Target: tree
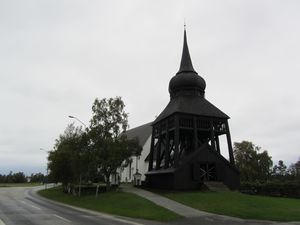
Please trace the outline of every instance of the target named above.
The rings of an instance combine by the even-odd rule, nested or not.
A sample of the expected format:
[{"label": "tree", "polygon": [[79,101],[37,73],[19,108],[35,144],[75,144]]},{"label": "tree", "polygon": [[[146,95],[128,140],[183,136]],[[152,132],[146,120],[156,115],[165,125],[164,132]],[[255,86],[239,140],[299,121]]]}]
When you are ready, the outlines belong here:
[{"label": "tree", "polygon": [[13,173],[11,170],[10,173],[7,175],[1,175],[0,173],[0,183],[23,183],[27,182],[27,180],[25,174],[22,172]]},{"label": "tree", "polygon": [[261,152],[261,148],[248,141],[243,141],[239,143],[237,142],[234,143],[234,152],[236,163],[236,165],[240,171],[241,175],[241,181],[254,181],[258,180],[261,181],[265,181],[269,177],[270,173],[270,169],[273,163],[270,156],[269,156],[267,151],[265,150]]},{"label": "tree", "polygon": [[300,177],[300,158],[295,164],[296,175],[299,177]]},{"label": "tree", "polygon": [[128,114],[124,111],[125,105],[121,98],[122,97],[116,97],[107,99],[105,98],[101,100],[95,99],[92,108],[92,118],[90,122],[90,127],[89,136],[91,140],[91,147],[98,170],[104,175],[108,190],[110,187],[110,176],[115,173],[117,169],[121,166],[122,162],[126,160],[131,156],[137,153],[141,149],[136,140],[128,140],[125,135],[121,135],[128,127]]},{"label": "tree", "polygon": [[273,168],[273,175],[282,177],[287,175],[287,167],[282,160],[279,160],[278,163],[278,165],[275,165]]},{"label": "tree", "polygon": [[295,180],[300,180],[300,161],[299,159],[296,163],[292,163],[286,171],[287,176],[291,177],[290,178],[294,180],[297,179]]},{"label": "tree", "polygon": [[36,182],[40,182],[40,183],[44,181],[45,177],[44,174],[40,173],[35,173],[37,174],[31,174],[30,178],[30,182],[33,182],[31,183]]},{"label": "tree", "polygon": [[48,162],[48,167],[50,170],[50,177],[56,182],[61,182],[65,188],[69,183],[78,183],[81,179],[81,175],[85,172],[87,168],[84,162],[86,161],[87,151],[88,146],[87,141],[87,135],[81,129],[81,127],[76,127],[72,124],[69,124],[63,134],[59,136],[55,143],[53,151],[49,151]]}]

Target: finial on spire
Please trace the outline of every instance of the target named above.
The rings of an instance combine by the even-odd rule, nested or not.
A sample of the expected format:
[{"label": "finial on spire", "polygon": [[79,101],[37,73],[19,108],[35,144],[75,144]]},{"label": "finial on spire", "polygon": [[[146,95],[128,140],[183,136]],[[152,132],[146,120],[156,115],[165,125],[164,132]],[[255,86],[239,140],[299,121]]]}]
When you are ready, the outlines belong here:
[{"label": "finial on spire", "polygon": [[186,30],[186,18],[184,18],[184,30]]},{"label": "finial on spire", "polygon": [[187,43],[186,26],[185,21],[184,23],[184,39],[182,55],[180,67],[179,72],[178,70],[177,74],[184,72],[192,72],[196,73],[196,72],[193,67],[189,51]]}]

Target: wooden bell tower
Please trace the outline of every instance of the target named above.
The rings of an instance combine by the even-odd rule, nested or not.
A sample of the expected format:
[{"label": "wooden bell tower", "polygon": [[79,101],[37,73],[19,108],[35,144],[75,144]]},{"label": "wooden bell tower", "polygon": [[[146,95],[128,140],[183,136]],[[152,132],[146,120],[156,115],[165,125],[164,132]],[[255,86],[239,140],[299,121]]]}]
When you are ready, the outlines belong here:
[{"label": "wooden bell tower", "polygon": [[[204,79],[196,73],[193,67],[187,43],[186,30],[184,30],[184,39],[182,56],[179,70],[169,83],[170,102],[163,111],[152,124],[153,127],[152,134],[148,173],[146,173],[147,183],[150,187],[169,189],[194,189],[200,186],[203,182],[212,181],[217,181],[222,182],[230,188],[235,190],[239,185],[239,173],[235,167],[234,159],[228,122],[229,117],[215,106],[205,99],[205,93],[206,83]],[[229,161],[221,155],[219,136],[226,135],[229,157]]]}]

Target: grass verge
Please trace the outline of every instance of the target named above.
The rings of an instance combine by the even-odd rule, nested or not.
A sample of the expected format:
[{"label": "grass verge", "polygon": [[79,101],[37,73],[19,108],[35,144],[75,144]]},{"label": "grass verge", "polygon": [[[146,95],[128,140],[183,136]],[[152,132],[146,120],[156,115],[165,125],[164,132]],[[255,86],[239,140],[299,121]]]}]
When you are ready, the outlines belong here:
[{"label": "grass verge", "polygon": [[174,220],[180,218],[180,216],[145,199],[133,194],[120,191],[112,191],[104,193],[99,194],[98,199],[94,196],[86,196],[78,197],[62,193],[62,187],[57,187],[49,189],[45,190],[42,190],[38,192],[41,196],[57,201],[67,204],[96,211],[119,215],[128,217],[146,219],[150,220],[165,221],[169,221]]},{"label": "grass verge", "polygon": [[280,221],[300,221],[300,199],[296,199],[273,197],[258,196],[248,195],[237,192],[165,192],[159,193],[171,199],[197,209],[218,214],[225,215],[247,219],[269,220]]},{"label": "grass verge", "polygon": [[42,184],[40,183],[0,183],[0,187],[30,187],[39,186]]}]

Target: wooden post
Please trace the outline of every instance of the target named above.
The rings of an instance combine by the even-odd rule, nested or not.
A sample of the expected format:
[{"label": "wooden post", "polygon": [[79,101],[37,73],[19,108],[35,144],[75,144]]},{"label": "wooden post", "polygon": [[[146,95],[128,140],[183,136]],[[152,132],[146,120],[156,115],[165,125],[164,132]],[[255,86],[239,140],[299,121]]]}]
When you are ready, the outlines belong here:
[{"label": "wooden post", "polygon": [[149,160],[148,171],[154,170],[153,169],[153,162],[154,146],[154,142],[155,136],[154,138],[155,131],[154,133],[155,128],[153,125],[152,130],[151,142],[150,151]]},{"label": "wooden post", "polygon": [[175,115],[175,125],[174,142],[174,151],[175,149],[174,154],[174,166],[175,168],[178,167],[179,163],[179,131],[180,133],[179,128],[179,119],[178,115]]},{"label": "wooden post", "polygon": [[162,128],[161,130],[162,124],[160,124],[159,129],[158,144],[156,158],[156,170],[160,169],[161,160],[160,155],[161,157],[161,151],[162,135]]},{"label": "wooden post", "polygon": [[198,147],[198,142],[197,127],[197,120],[195,116],[193,118],[193,151],[196,151]]},{"label": "wooden post", "polygon": [[230,163],[233,165],[235,165],[233,151],[231,140],[231,138],[229,128],[228,122],[226,119],[226,134],[228,147],[229,153]]},{"label": "wooden post", "polygon": [[217,134],[215,138],[216,142],[217,151],[220,155],[220,148],[219,137]]},{"label": "wooden post", "polygon": [[169,133],[169,124],[167,119],[166,126],[166,141],[165,154],[164,158],[165,156],[165,161],[164,168],[168,168],[169,167],[170,155],[170,148]]},{"label": "wooden post", "polygon": [[216,150],[215,141],[215,137],[213,125],[213,121],[214,120],[210,119],[210,132],[211,146],[213,149],[214,150]]}]

